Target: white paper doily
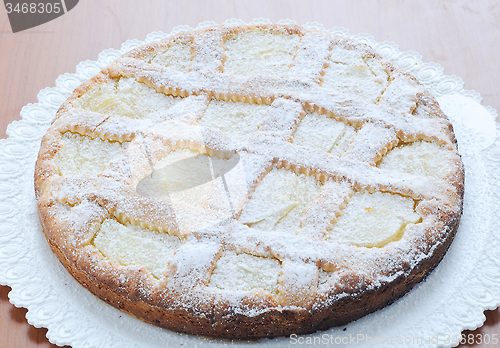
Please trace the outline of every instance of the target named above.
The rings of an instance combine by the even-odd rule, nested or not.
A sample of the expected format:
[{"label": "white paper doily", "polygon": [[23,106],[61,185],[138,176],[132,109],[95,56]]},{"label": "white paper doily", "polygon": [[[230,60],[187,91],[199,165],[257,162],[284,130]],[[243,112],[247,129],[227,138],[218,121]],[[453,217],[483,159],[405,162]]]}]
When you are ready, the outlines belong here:
[{"label": "white paper doily", "polygon": [[[248,347],[254,345],[276,347],[325,345],[367,347],[377,346],[420,347],[457,346],[463,329],[475,329],[485,321],[483,310],[494,309],[500,305],[500,238],[493,217],[499,207],[500,197],[500,182],[496,173],[500,168],[500,124],[494,122],[498,114],[493,108],[480,106],[481,96],[476,92],[463,90],[463,80],[455,76],[444,76],[442,67],[435,63],[424,63],[417,52],[400,52],[396,44],[389,42],[377,42],[368,34],[350,35],[346,28],[333,28],[328,31],[355,38],[372,46],[384,57],[393,61],[418,78],[438,100],[444,112],[450,117],[455,129],[466,170],[466,185],[463,216],[456,238],[443,261],[429,277],[396,303],[346,326],[307,336],[281,338],[250,343],[234,343],[182,335],[147,324],[119,311],[96,298],[76,282],[60,264],[49,248],[39,225],[33,185],[34,165],[42,136],[49,126],[58,108],[78,85],[90,78],[125,52],[142,45],[192,28],[181,25],[168,34],[153,31],[144,41],[130,40],[124,43],[120,50],[108,49],[100,53],[97,61],[83,61],[76,68],[76,73],[60,75],[57,79],[55,88],[44,88],[38,95],[38,103],[25,106],[21,112],[22,120],[14,122],[7,127],[8,139],[0,139],[0,283],[11,287],[10,300],[15,306],[28,308],[27,321],[36,327],[45,327],[50,341],[58,345],[70,345],[75,348],[83,347],[110,348],[183,346],[190,347]],[[325,30],[319,23],[309,23],[304,26]],[[231,19],[224,24],[244,24],[242,20]],[[271,23],[264,19],[255,19],[251,24]],[[203,22],[197,28],[217,24],[212,22]],[[278,23],[295,23],[288,19]]]}]

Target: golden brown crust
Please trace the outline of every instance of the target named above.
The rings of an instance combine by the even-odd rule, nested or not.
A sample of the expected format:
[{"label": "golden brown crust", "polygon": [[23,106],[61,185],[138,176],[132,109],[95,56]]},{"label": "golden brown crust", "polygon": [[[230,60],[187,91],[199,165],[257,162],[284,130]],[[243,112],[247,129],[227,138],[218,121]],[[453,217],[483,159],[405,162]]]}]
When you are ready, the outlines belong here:
[{"label": "golden brown crust", "polygon": [[[222,318],[218,316],[211,318],[204,313],[200,315],[185,310],[165,308],[163,302],[156,302],[140,297],[134,299],[127,288],[116,289],[114,282],[107,284],[92,277],[88,271],[89,265],[84,265],[80,268],[66,258],[57,245],[50,243],[52,249],[73,277],[94,294],[111,305],[127,312],[141,319],[177,332],[220,338],[239,339],[250,339],[266,337],[287,336],[293,334],[307,334],[337,326],[344,325],[391,304],[409,291],[417,284],[426,278],[429,273],[438,265],[451,243],[459,223],[459,217],[455,217],[454,224],[451,228],[450,237],[438,244],[432,256],[421,263],[408,274],[403,274],[394,281],[367,291],[362,291],[343,298],[320,310],[313,311],[303,310],[272,310],[250,318],[243,315],[235,315],[230,318]],[[130,288],[136,288],[135,283]]]},{"label": "golden brown crust", "polygon": [[[464,188],[464,173],[452,127],[435,100],[414,78],[383,58],[366,45],[332,35],[330,45],[342,45],[379,61],[396,81],[408,89],[408,111],[400,112],[389,92],[375,106],[322,90],[317,79],[306,81],[283,78],[231,76],[223,72],[223,40],[244,31],[261,30],[304,37],[309,31],[297,25],[259,25],[231,27],[218,26],[197,32],[187,32],[132,50],[76,89],[59,110],[53,125],[44,136],[35,169],[35,188],[43,230],[54,253],[72,276],[95,295],[112,305],[148,322],[179,332],[220,338],[247,339],[309,333],[350,322],[394,302],[427,276],[439,263],[452,241],[459,224]],[[261,235],[236,222],[215,224],[216,234],[210,231],[186,232],[175,218],[176,212],[168,200],[157,201],[139,196],[135,191],[136,184],[149,173],[151,163],[160,160],[162,151],[188,147],[204,152],[239,152],[266,159],[252,179],[248,195],[252,195],[257,183],[274,167],[314,176],[323,183],[329,179],[344,183],[353,192],[388,192],[412,198],[423,221],[408,229],[402,238],[380,248],[363,248],[332,243],[325,248],[322,241],[293,236],[284,241],[272,234]],[[130,131],[136,124],[118,115],[96,115],[77,107],[78,98],[103,83],[131,77],[159,92],[187,99],[195,96],[206,97],[205,108],[210,99],[240,101],[259,104],[298,106],[302,109],[319,113],[352,126],[367,137],[372,133],[360,131],[366,124],[379,128],[377,134],[387,134],[387,141],[361,156],[336,160],[324,154],[310,159],[306,150],[297,150],[282,139],[290,139],[292,133],[275,139],[267,135],[246,141],[243,148],[229,136],[210,129],[203,133],[205,144],[193,136],[197,112],[184,111],[185,125],[166,117],[150,128]],[[291,262],[334,274],[325,284],[319,285],[317,275],[312,277],[309,296],[291,292],[295,285],[281,279],[279,297],[260,289],[236,294],[207,286],[216,263],[227,249],[277,259],[283,264]],[[92,242],[106,218],[177,236],[187,241],[175,254],[164,277],[158,280],[144,266],[125,266],[104,256]],[[62,137],[67,132],[129,143],[128,150],[94,178],[62,174],[53,160],[63,146]],[[401,178],[376,168],[376,163],[392,148],[416,141],[431,141],[448,150],[449,169],[444,180],[406,176]],[[179,42],[191,42],[194,57],[215,45],[211,71],[205,71],[202,64],[189,72],[189,84],[185,83],[185,75],[147,62],[151,55]],[[119,134],[98,133],[97,128],[107,122],[116,122],[126,130]],[[200,255],[199,264],[185,270],[182,261],[191,253]],[[418,120],[415,115],[424,111],[433,118]],[[363,259],[358,270],[354,260],[359,254]]]}]

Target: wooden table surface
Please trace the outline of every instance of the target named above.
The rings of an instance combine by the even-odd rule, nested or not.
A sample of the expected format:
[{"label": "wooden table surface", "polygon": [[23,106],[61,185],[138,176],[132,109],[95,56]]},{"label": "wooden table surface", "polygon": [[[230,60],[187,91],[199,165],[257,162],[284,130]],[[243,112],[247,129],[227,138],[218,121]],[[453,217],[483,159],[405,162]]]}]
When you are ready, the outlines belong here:
[{"label": "wooden table surface", "polygon": [[[183,0],[179,1],[85,0],[65,15],[35,28],[12,34],[5,9],[0,8],[0,138],[5,138],[7,125],[19,117],[20,110],[25,104],[37,102],[36,96],[41,89],[55,86],[55,80],[61,74],[75,72],[76,65],[83,60],[96,60],[100,51],[109,48],[119,48],[123,42],[129,39],[144,39],[148,33],[155,31],[169,32],[178,25],[188,25],[194,27],[199,23],[207,20],[222,24],[226,19],[238,18],[248,22],[255,18],[263,17],[275,21],[282,19],[294,19],[297,23],[320,22],[327,28],[339,26],[347,28],[352,34],[369,33],[378,41],[391,41],[397,43],[402,51],[415,51],[421,54],[424,61],[442,64],[446,75],[457,75],[463,79],[466,90],[475,90],[483,96],[483,103],[500,111],[500,65],[498,61],[500,54],[500,4],[498,0],[469,1],[465,0],[364,0],[322,1],[318,0],[296,1],[275,0],[231,1],[214,0],[206,1]],[[47,330],[30,327],[25,318],[26,310],[14,307],[8,300],[9,286],[0,286],[0,347],[9,348],[53,347],[45,336]],[[485,311],[486,322],[480,329],[463,333],[476,335],[496,334],[500,337],[500,310]],[[460,347],[486,347],[495,345],[478,344],[479,339],[475,339],[475,343]]]}]

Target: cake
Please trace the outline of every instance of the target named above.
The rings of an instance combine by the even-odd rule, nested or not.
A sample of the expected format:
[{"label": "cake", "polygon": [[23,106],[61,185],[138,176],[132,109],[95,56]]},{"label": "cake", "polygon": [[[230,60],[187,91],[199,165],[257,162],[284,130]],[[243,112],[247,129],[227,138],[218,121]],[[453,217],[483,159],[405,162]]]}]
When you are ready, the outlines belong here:
[{"label": "cake", "polygon": [[227,339],[252,339],[310,333],[345,324],[391,304],[421,282],[441,261],[454,237],[461,215],[464,184],[463,168],[452,126],[432,95],[416,79],[366,45],[340,35],[296,25],[221,25],[177,34],[130,51],[77,88],[62,105],[42,141],[35,169],[35,188],[41,224],[50,247],[69,273],[90,292],[113,306],[143,320],[177,332]]}]

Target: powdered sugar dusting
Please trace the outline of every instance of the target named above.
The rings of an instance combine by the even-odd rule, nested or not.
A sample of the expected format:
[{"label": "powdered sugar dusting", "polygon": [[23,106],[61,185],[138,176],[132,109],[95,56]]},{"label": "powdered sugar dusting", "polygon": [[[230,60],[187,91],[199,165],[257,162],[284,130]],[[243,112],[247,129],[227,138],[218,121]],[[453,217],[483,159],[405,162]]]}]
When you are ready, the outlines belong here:
[{"label": "powdered sugar dusting", "polygon": [[156,232],[156,233],[133,226],[122,225],[112,219],[108,219],[103,222],[100,230],[94,238],[93,243],[105,256],[121,264],[128,265],[138,265],[146,267],[156,278],[161,278],[167,270],[170,259],[176,250],[182,243],[178,237],[168,235]]},{"label": "powdered sugar dusting", "polygon": [[306,33],[302,39],[298,48],[296,56],[288,73],[289,78],[320,83],[322,76],[322,72],[326,63],[325,63],[330,54],[331,40],[331,36],[327,35],[326,33],[313,31]]},{"label": "powdered sugar dusting", "polygon": [[[67,222],[72,213],[88,206],[92,214],[82,214],[77,225],[101,226],[92,243],[84,233],[71,236],[82,241],[67,257],[94,276],[103,269],[126,291],[144,293],[153,306],[173,307],[208,316],[232,316],[237,313],[250,318],[267,311],[322,309],[349,293],[379,287],[413,271],[415,266],[432,255],[434,244],[446,239],[461,210],[462,169],[450,124],[418,82],[384,60],[366,46],[328,33],[291,26],[263,26],[252,27],[216,26],[171,38],[119,59],[101,73],[102,78],[68,100],[50,131],[40,161],[43,182],[38,182],[42,212]],[[54,222],[64,239],[69,232],[63,223]],[[172,170],[162,176],[164,167]],[[63,204],[76,208],[60,209]],[[410,155],[415,161],[404,161]]]},{"label": "powdered sugar dusting", "polygon": [[281,266],[279,260],[254,256],[245,253],[237,254],[233,251],[231,252],[226,252],[218,261],[210,279],[209,286],[225,290],[240,291],[248,291],[254,289],[263,289],[271,293],[278,294],[278,277]]},{"label": "powdered sugar dusting", "polygon": [[253,30],[239,32],[225,39],[224,45],[226,58],[224,64],[224,73],[228,74],[245,75],[257,75],[282,77],[287,74],[300,41],[300,35],[292,35],[285,33],[276,33],[266,30]]}]

